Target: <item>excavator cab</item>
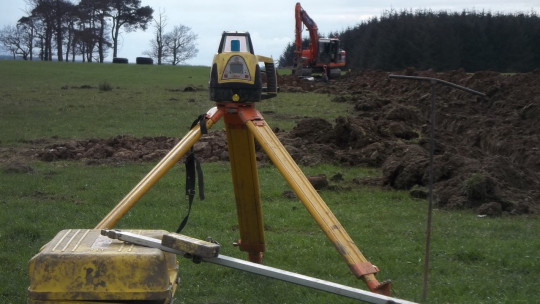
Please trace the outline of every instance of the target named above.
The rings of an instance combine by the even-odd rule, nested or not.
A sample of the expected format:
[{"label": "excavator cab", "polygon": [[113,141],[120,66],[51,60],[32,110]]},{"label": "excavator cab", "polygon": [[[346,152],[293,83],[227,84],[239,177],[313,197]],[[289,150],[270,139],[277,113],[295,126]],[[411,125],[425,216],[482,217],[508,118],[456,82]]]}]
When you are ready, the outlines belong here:
[{"label": "excavator cab", "polygon": [[320,38],[318,42],[319,44],[318,62],[322,64],[338,63],[345,60],[342,57],[340,46],[340,41],[336,39]]},{"label": "excavator cab", "polygon": [[345,65],[345,51],[340,48],[340,41],[335,38],[320,38],[318,42],[318,51],[316,63],[316,66],[320,68],[322,67],[326,74],[331,78],[337,78],[341,76],[341,71],[340,67]]}]

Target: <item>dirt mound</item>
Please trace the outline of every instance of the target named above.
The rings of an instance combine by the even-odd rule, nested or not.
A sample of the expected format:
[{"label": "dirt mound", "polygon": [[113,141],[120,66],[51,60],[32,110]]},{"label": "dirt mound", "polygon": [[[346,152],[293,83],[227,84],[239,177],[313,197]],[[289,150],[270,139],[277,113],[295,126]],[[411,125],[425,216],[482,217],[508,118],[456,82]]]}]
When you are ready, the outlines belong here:
[{"label": "dirt mound", "polygon": [[[457,71],[440,74],[433,72],[421,72],[407,70],[396,74],[438,78],[488,94],[483,98],[442,85],[436,85],[435,167],[434,174],[436,200],[439,206],[450,208],[472,208],[497,215],[497,210],[519,214],[538,212],[540,196],[540,71],[522,74],[506,75],[493,72],[481,72],[473,74]],[[343,164],[381,166],[383,171],[382,184],[398,189],[416,189],[428,186],[429,168],[429,119],[431,96],[431,86],[429,82],[389,79],[388,73],[371,71],[349,74],[342,79],[328,83],[307,81],[285,76],[281,76],[282,91],[301,92],[311,91],[329,93],[333,102],[346,102],[354,104],[356,111],[352,116],[337,118],[332,131],[322,135],[312,134],[304,138],[311,139],[314,144],[331,144],[335,149],[335,160]],[[306,124],[320,125],[324,122],[313,120],[299,123],[298,128],[306,129]]]},{"label": "dirt mound", "polygon": [[[460,71],[441,73],[426,71],[420,72],[410,69],[395,74],[440,78],[485,93],[487,97],[480,97],[442,85],[436,85],[436,111],[434,167],[434,192],[437,205],[444,208],[470,208],[482,214],[499,215],[505,212],[514,214],[539,213],[540,198],[540,70],[530,73],[508,75],[491,72],[467,73]],[[312,165],[327,162],[351,166],[367,165],[382,168],[383,178],[357,181],[363,184],[376,184],[397,189],[410,190],[411,195],[425,198],[429,180],[430,118],[431,86],[429,82],[389,79],[389,73],[374,71],[347,74],[342,79],[326,82],[301,80],[291,76],[279,76],[281,92],[316,92],[328,94],[329,102],[351,103],[356,111],[331,122],[318,118],[301,119],[290,132],[275,132],[296,162],[302,165]],[[95,139],[51,144],[41,141],[26,151],[0,148],[0,160],[24,163],[10,155],[32,155],[44,161],[84,159],[91,163],[110,163],[132,161],[153,161],[161,159],[178,142],[179,138],[161,137],[137,138],[125,135],[107,139]],[[215,131],[202,137],[193,148],[202,161],[228,161],[226,134],[222,131]],[[257,160],[269,160],[257,145]],[[19,166],[11,166],[16,170],[26,170]]]},{"label": "dirt mound", "polygon": [[[167,137],[163,136],[157,137],[148,137],[138,138],[127,135],[123,135],[108,139],[97,139],[73,141],[51,144],[46,146],[36,153],[36,157],[42,161],[75,160],[87,160],[89,164],[98,163],[109,163],[133,161],[152,161],[162,159],[178,142],[180,138]],[[199,158],[206,161],[228,160],[226,138],[225,132],[214,132],[204,136],[194,145],[194,150]]]}]

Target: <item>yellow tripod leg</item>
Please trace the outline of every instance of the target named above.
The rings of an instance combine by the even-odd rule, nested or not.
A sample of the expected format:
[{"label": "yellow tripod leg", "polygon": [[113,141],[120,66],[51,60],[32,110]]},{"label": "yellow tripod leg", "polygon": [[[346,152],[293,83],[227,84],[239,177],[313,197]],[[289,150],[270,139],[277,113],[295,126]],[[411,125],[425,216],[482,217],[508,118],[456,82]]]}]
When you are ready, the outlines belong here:
[{"label": "yellow tripod leg", "polygon": [[297,195],[311,215],[322,229],[338,251],[346,261],[351,270],[356,277],[364,280],[371,291],[388,295],[390,291],[388,281],[382,284],[378,282],[374,275],[378,270],[375,266],[370,263],[361,253],[345,230],[295,162],[268,125],[262,121],[257,121],[255,125],[251,120],[247,120],[246,124],[266,153]]},{"label": "yellow tripod leg", "polygon": [[[196,125],[176,145],[122,200],[107,214],[95,228],[98,229],[112,228],[122,217],[164,174],[178,162],[181,158],[199,139],[201,137],[200,126]],[[211,128],[212,125],[219,120],[223,113],[222,111],[214,111],[211,109],[206,116],[210,116],[206,123],[207,128]]]},{"label": "yellow tripod leg", "polygon": [[249,131],[245,125],[241,124],[230,124],[225,115],[225,123],[227,134],[228,146],[232,177],[236,202],[237,216],[239,225],[240,239],[239,244],[240,250],[248,252],[248,258],[251,262],[262,263],[262,254],[265,249],[264,231],[262,215],[258,176],[253,135]]}]

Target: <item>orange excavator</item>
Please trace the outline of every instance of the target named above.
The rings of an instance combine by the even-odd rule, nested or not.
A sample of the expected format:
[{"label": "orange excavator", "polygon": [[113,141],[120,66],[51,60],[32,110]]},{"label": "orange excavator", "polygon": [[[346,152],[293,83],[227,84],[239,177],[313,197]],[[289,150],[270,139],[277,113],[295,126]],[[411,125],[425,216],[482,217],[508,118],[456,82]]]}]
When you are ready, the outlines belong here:
[{"label": "orange excavator", "polygon": [[[337,38],[319,38],[317,25],[313,20],[301,6],[300,3],[296,3],[295,10],[295,51],[293,73],[300,77],[309,76],[313,73],[322,73],[323,77],[336,78],[341,75],[341,68],[345,66],[346,52],[340,46],[340,40]],[[303,24],[309,33],[309,45],[307,49],[303,49],[302,44],[302,32]]]}]

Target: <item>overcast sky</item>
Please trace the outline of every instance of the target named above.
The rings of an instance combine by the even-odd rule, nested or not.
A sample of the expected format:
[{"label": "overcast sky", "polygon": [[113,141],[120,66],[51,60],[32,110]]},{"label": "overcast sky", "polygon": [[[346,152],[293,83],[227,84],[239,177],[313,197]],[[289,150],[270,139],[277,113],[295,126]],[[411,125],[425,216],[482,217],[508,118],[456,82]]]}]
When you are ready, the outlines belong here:
[{"label": "overcast sky", "polygon": [[[250,31],[256,54],[273,57],[277,61],[288,43],[294,40],[294,7],[297,0],[234,0],[230,1],[216,0],[142,0],[142,6],[149,5],[155,10],[154,17],[161,11],[167,19],[167,32],[177,25],[189,26],[198,37],[196,42],[199,52],[197,56],[185,63],[192,65],[210,65],[223,31]],[[511,0],[472,1],[452,0],[441,0],[437,1],[421,0],[400,1],[390,0],[306,0],[301,2],[302,6],[317,24],[321,34],[345,30],[373,17],[379,17],[386,10],[421,9],[455,11],[472,10],[510,13],[535,11],[540,14],[540,0],[517,1]],[[136,56],[143,56],[143,52],[151,47],[149,42],[152,38],[153,27],[144,32],[123,33],[120,40],[119,57],[126,57],[133,63]],[[20,17],[27,15],[25,0],[3,0],[0,12],[0,27],[10,24],[14,25]],[[112,60],[109,56],[108,61]]]}]

